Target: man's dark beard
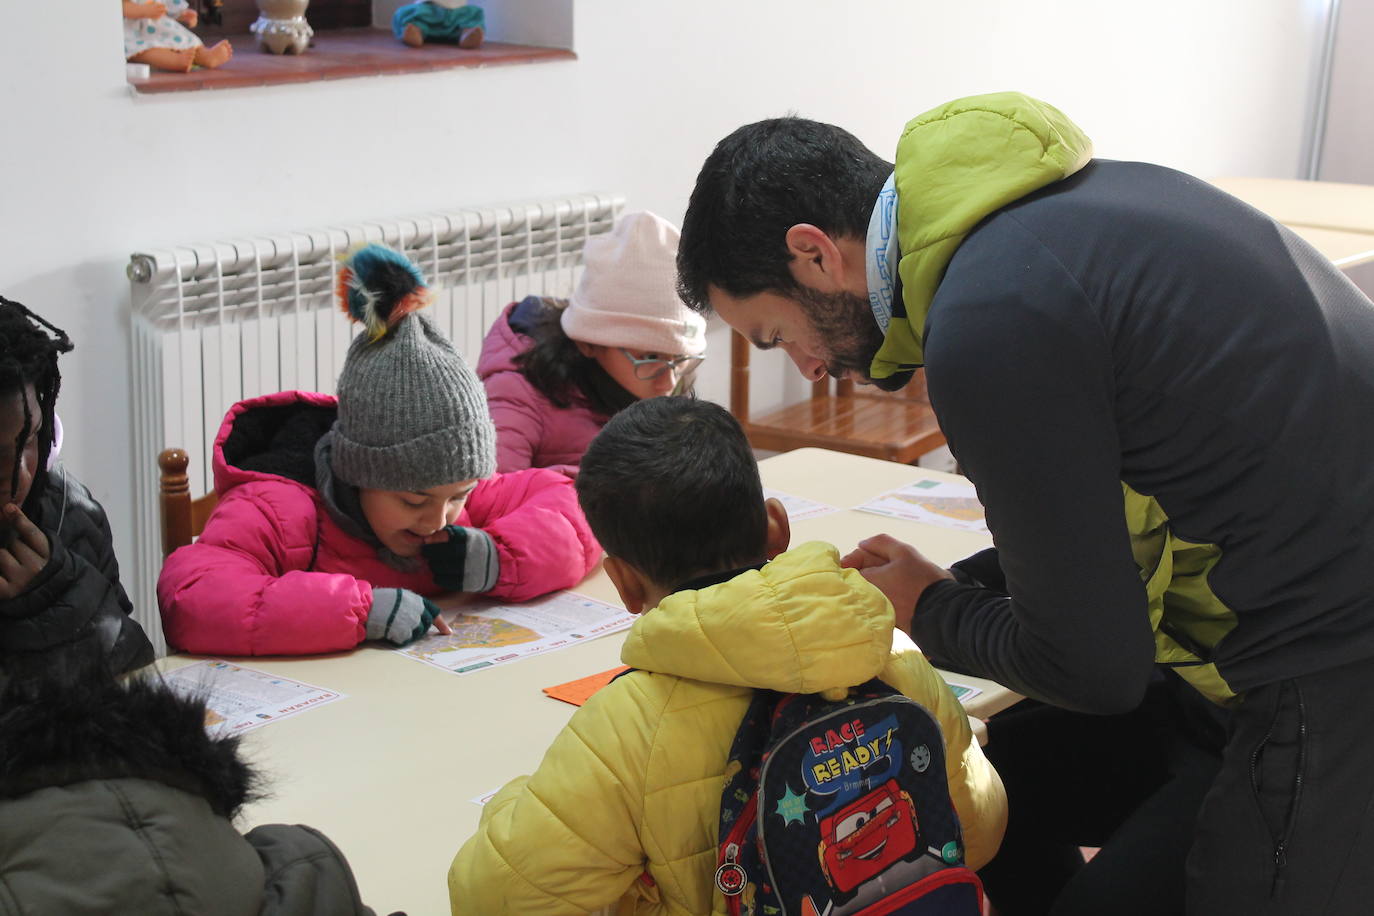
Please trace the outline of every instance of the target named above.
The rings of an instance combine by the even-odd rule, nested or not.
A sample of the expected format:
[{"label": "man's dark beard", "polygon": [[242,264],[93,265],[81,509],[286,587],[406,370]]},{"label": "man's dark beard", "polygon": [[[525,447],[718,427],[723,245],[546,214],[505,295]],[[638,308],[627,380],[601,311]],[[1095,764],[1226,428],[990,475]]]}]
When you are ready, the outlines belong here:
[{"label": "man's dark beard", "polygon": [[910,379],[910,373],[903,373],[897,378],[874,380],[869,374],[872,361],[884,341],[884,336],[873,315],[868,299],[846,291],[824,293],[799,285],[793,296],[817,335],[830,352],[826,367],[829,374],[838,378],[845,370],[851,370],[883,390],[896,390]]}]

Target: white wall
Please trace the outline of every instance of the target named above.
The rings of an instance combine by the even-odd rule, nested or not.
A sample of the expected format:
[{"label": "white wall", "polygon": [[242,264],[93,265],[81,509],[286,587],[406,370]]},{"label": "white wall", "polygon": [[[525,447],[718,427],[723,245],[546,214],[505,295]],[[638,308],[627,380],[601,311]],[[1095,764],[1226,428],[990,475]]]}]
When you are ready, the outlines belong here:
[{"label": "white wall", "polygon": [[1370,44],[1374,36],[1374,0],[1340,0],[1336,36],[1332,54],[1330,83],[1318,176],[1321,180],[1370,184],[1374,184],[1374,100],[1370,97],[1374,84],[1374,54]]},{"label": "white wall", "polygon": [[[51,3],[14,4],[0,39],[0,95],[5,127],[0,149],[0,291],[37,308],[72,334],[80,349],[68,359],[60,408],[67,431],[66,460],[109,509],[124,562],[132,543],[127,258],[133,249],[592,188],[624,192],[631,203],[680,220],[697,168],[716,140],[741,123],[790,111],[843,124],[889,156],[904,120],[952,97],[1013,87],[1053,101],[1087,130],[1102,156],[1158,161],[1201,175],[1296,175],[1318,24],[1310,0],[1162,0],[1151,3],[883,0],[844,4],[811,0],[707,0],[671,4],[649,0],[582,0],[575,5],[576,62],[340,81],[301,86],[136,96],[125,87],[117,3],[95,4],[72,29],[67,8]],[[715,400],[726,396],[727,338],[717,328],[702,387]],[[779,369],[779,385],[801,386]]]}]

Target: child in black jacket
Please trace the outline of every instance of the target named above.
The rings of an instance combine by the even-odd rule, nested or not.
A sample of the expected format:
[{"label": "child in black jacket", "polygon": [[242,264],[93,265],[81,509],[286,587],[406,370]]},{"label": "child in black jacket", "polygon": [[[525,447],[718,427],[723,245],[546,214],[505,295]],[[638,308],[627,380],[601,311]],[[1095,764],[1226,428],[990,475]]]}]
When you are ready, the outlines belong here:
[{"label": "child in black jacket", "polygon": [[86,640],[97,644],[113,670],[122,673],[150,663],[154,651],[140,626],[129,616],[133,609],[120,583],[110,530],[102,507],[79,481],[52,460],[59,431],[54,410],[60,383],[57,357],[73,348],[66,334],[19,304],[0,296],[0,678],[27,664],[42,664],[43,654],[55,647]]}]

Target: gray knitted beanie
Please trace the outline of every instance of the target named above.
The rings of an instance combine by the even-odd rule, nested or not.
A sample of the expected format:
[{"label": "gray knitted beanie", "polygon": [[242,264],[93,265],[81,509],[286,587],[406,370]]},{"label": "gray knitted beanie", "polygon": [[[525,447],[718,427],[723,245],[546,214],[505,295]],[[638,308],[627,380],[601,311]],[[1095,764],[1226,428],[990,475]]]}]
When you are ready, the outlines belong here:
[{"label": "gray knitted beanie", "polygon": [[463,480],[485,478],[495,472],[495,433],[481,382],[436,325],[415,311],[429,302],[430,296],[419,270],[402,255],[374,243],[351,255],[340,270],[339,294],[346,313],[366,327],[351,343],[338,382],[338,417],[331,431],[333,472],[340,480],[361,488],[418,491]]}]

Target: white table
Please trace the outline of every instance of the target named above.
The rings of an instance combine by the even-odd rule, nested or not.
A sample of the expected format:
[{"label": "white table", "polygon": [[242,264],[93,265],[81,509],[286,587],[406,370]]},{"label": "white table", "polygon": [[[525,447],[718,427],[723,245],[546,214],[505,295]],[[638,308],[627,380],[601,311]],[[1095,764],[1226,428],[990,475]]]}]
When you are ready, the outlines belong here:
[{"label": "white table", "polygon": [[1342,269],[1347,269],[1374,261],[1374,186],[1330,182],[1263,178],[1219,178],[1211,183],[1289,227]]},{"label": "white table", "polygon": [[[304,823],[320,829],[342,849],[354,869],[365,902],[383,915],[399,909],[413,916],[441,916],[448,913],[446,873],[454,853],[476,828],[481,808],[470,800],[536,768],[546,747],[576,709],[542,694],[541,689],[616,666],[623,633],[460,677],[381,648],[366,647],[332,656],[283,659],[237,659],[238,664],[338,691],[347,697],[245,734],[244,751],[269,779],[270,797],[247,808],[242,827],[271,822]],[[939,472],[817,449],[803,449],[768,458],[760,464],[765,486],[844,509],[924,476],[959,480]],[[793,543],[825,539],[846,552],[861,538],[884,530],[911,543],[945,566],[990,544],[988,536],[849,511],[793,523]],[[991,681],[951,676],[985,691],[966,706],[972,714],[986,717],[1020,698]],[[599,568],[574,590],[618,604],[612,585]],[[186,657],[166,659],[169,668],[190,662]]]},{"label": "white table", "polygon": [[1374,233],[1374,186],[1368,185],[1291,179],[1228,177],[1212,180],[1216,186],[1290,226],[1298,225],[1350,232]]}]

